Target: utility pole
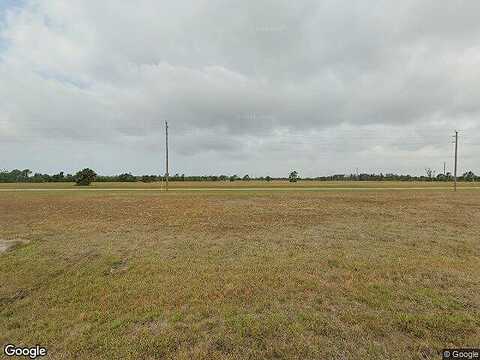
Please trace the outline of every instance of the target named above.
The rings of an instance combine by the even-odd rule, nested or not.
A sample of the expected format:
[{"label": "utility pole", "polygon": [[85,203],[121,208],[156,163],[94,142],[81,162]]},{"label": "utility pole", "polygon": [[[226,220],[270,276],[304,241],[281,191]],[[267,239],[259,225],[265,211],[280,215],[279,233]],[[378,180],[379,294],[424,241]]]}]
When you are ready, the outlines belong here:
[{"label": "utility pole", "polygon": [[457,191],[457,176],[458,158],[458,132],[456,129],[455,134],[455,155],[454,174],[454,191]]},{"label": "utility pole", "polygon": [[169,122],[165,121],[165,133],[166,139],[165,137],[166,144],[166,148],[165,146],[166,152],[166,171],[165,175],[166,183],[166,191],[168,191],[169,183],[169,161],[168,136],[168,123]]},{"label": "utility pole", "polygon": [[444,162],[444,168],[443,175],[446,176],[446,162]]}]

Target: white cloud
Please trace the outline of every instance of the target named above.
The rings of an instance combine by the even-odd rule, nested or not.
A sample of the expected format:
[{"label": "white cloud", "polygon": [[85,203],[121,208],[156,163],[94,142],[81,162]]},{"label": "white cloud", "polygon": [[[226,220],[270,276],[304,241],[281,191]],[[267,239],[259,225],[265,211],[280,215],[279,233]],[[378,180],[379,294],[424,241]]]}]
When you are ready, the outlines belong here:
[{"label": "white cloud", "polygon": [[[0,35],[7,46],[0,55],[0,151],[11,153],[2,167],[28,167],[45,171],[72,170],[79,166],[95,166],[99,171],[109,173],[130,169],[140,172],[162,172],[161,158],[163,121],[168,119],[171,125],[174,172],[197,173],[221,172],[284,175],[292,166],[309,175],[351,171],[357,167],[370,171],[423,172],[424,167],[441,167],[451,156],[450,136],[455,128],[460,128],[465,139],[463,167],[478,171],[480,98],[480,25],[476,19],[480,3],[460,0],[440,5],[437,1],[371,2],[306,1],[299,4],[288,1],[141,1],[131,2],[103,1],[29,0],[22,8],[9,10]],[[45,156],[31,156],[41,148]],[[60,143],[65,149],[66,153],[58,154]]]}]

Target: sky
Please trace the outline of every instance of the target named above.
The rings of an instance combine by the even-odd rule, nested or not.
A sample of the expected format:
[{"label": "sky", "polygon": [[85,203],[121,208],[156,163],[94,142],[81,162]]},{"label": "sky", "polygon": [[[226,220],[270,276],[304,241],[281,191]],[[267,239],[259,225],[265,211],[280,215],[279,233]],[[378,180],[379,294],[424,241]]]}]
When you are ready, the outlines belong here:
[{"label": "sky", "polygon": [[453,133],[460,130],[459,172],[470,170],[480,173],[480,3],[470,0],[374,0],[366,2],[337,0],[191,0],[139,0],[135,1],[93,0],[1,0],[0,5],[0,169],[28,168],[36,172],[73,172],[88,166],[103,174],[163,174],[165,170],[164,151],[164,122],[169,121],[171,172],[190,175],[221,174],[287,176],[292,169],[304,176],[361,173],[406,173],[422,175],[427,167],[442,173],[445,161],[449,172],[453,167]]}]

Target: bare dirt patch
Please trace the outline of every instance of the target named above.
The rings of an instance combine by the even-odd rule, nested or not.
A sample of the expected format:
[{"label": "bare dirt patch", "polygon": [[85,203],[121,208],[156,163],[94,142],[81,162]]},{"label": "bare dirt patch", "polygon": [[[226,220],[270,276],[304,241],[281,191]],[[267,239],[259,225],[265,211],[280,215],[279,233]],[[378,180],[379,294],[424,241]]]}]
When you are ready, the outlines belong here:
[{"label": "bare dirt patch", "polygon": [[21,239],[17,239],[9,240],[0,239],[0,254],[9,250],[17,247],[24,244],[28,243],[29,241]]}]

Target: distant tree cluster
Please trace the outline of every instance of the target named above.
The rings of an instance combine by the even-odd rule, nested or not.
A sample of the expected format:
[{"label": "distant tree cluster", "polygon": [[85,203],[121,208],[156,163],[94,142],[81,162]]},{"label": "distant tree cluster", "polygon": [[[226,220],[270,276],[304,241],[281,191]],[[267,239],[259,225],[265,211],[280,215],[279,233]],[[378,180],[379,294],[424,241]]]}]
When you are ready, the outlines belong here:
[{"label": "distant tree cluster", "polygon": [[[127,173],[111,176],[102,176],[98,175],[92,170],[87,168],[80,171],[74,175],[61,172],[53,175],[38,173],[32,175],[32,171],[28,169],[20,170],[16,169],[11,171],[0,171],[0,183],[5,183],[26,182],[33,183],[56,182],[74,182],[78,185],[86,185],[94,182],[157,182],[166,180],[163,175],[146,175],[138,176]],[[303,178],[304,181],[411,181],[453,181],[453,175],[450,173],[436,175],[431,169],[426,169],[426,174],[421,176],[402,175],[389,173],[371,174],[366,173],[345,175],[341,174],[327,176]],[[187,176],[184,174],[176,174],[169,177],[169,181],[228,181],[232,182],[257,180],[258,181],[287,180],[294,183],[300,180],[299,172],[295,171],[291,171],[287,177],[272,177],[268,176],[256,177],[252,177],[247,174],[240,176],[236,174],[232,175],[217,175]],[[471,170],[458,177],[458,180],[467,182],[480,181],[480,177],[475,174]]]},{"label": "distant tree cluster", "polygon": [[4,170],[0,172],[0,183],[26,182],[38,183],[47,182],[74,182],[74,176],[70,174],[65,175],[64,172],[52,175],[47,174],[35,173],[31,177],[32,171],[28,169],[21,170],[15,169],[16,170],[8,171]]},{"label": "distant tree cluster", "polygon": [[[382,173],[378,174],[366,174],[368,173],[346,175],[342,174],[323,177],[319,177],[304,179],[306,180],[329,181],[441,181],[453,181],[455,177],[450,173],[436,175],[432,170],[426,168],[426,175],[422,176],[402,175],[389,173],[385,174]],[[458,181],[479,181],[480,177],[476,175],[471,171],[469,171],[458,177]]]}]

